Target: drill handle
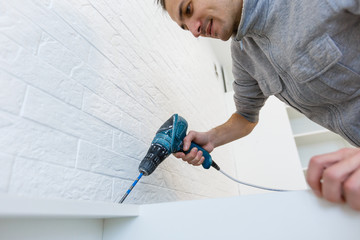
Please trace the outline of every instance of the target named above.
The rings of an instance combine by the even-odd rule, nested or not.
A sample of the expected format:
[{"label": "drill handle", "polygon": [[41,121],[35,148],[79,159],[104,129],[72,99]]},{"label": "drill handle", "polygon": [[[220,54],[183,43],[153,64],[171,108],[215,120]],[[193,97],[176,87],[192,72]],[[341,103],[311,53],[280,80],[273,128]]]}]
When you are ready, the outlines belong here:
[{"label": "drill handle", "polygon": [[212,158],[208,151],[207,151],[203,148],[197,144],[193,142],[192,142],[188,151],[183,151],[187,154],[195,147],[199,150],[197,151],[202,151],[204,158],[205,158],[203,163],[202,164],[203,168],[208,169],[212,166],[213,160],[212,162]]}]

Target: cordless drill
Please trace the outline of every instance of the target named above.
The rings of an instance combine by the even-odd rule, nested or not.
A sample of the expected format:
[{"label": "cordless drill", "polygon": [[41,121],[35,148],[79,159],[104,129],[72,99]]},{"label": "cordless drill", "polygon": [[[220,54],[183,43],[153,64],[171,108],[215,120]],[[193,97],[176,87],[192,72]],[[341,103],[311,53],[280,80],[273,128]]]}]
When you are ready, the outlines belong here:
[{"label": "cordless drill", "polygon": [[[186,120],[182,117],[177,114],[174,114],[163,124],[157,132],[146,155],[139,165],[139,169],[140,175],[125,194],[120,201],[121,204],[130,192],[140,179],[143,175],[147,176],[154,172],[160,163],[172,153],[183,151],[183,140],[186,135],[188,124]],[[200,151],[202,151],[204,158],[202,165],[205,169],[209,169],[212,166],[219,170],[219,168],[215,162],[212,159],[209,153],[204,149],[195,143],[191,143],[189,150],[184,152],[189,153],[192,148],[196,147]]]},{"label": "cordless drill", "polygon": [[[157,132],[146,155],[139,165],[139,172],[144,174],[146,176],[151,174],[161,162],[171,154],[177,152],[182,151],[183,145],[183,140],[186,135],[188,125],[186,120],[177,114],[174,114],[163,124]],[[209,153],[201,147],[195,143],[191,143],[189,150],[184,153],[189,153],[191,149],[195,147],[200,151],[202,151],[205,159],[202,165],[205,169],[209,169],[213,163],[212,159]]]}]

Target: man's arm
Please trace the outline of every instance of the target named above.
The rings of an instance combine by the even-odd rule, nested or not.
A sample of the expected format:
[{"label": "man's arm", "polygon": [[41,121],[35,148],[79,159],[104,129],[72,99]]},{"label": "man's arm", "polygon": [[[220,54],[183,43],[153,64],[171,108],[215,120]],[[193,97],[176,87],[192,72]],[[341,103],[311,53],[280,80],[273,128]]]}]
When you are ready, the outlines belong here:
[{"label": "man's arm", "polygon": [[234,113],[225,123],[209,131],[210,137],[210,141],[214,143],[214,148],[220,146],[238,139],[243,137],[247,135],[253,130],[257,123],[250,122],[241,115],[236,113]]},{"label": "man's arm", "polygon": [[[250,122],[240,114],[234,113],[225,123],[212,129],[207,132],[202,132],[190,131],[188,135],[184,139],[184,145],[183,150],[187,151],[192,141],[201,146],[206,150],[210,152],[216,147],[220,146],[238,139],[243,137],[249,134],[253,130],[257,123]],[[201,152],[194,148],[187,154],[180,152],[174,154],[176,158],[181,158],[191,164],[196,166],[201,165],[204,159]]]}]

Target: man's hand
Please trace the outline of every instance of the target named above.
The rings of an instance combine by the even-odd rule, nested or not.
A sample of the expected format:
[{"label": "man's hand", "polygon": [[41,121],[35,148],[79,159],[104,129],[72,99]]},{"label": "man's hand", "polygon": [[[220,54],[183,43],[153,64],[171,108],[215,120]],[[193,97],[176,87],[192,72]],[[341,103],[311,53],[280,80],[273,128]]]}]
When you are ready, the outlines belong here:
[{"label": "man's hand", "polygon": [[354,209],[360,211],[360,148],[344,148],[334,152],[316,156],[311,159],[307,172],[307,182],[318,197],[322,197],[332,202],[339,203],[346,203]]},{"label": "man's hand", "polygon": [[[184,138],[183,143],[184,143],[183,148],[184,151],[190,150],[189,149],[191,142],[193,142],[199,145],[209,152],[209,153],[214,149],[214,145],[213,144],[210,140],[211,139],[210,134],[209,132],[202,132],[190,131],[188,135]],[[174,153],[174,157],[181,158],[185,161],[192,165],[197,166],[201,165],[203,163],[204,159],[202,151],[198,151],[198,149],[194,148],[187,154],[180,152]]]},{"label": "man's hand", "polygon": [[[193,142],[199,145],[210,153],[215,148],[245,136],[251,132],[257,123],[250,122],[241,115],[236,113],[234,113],[225,123],[210,130],[206,132],[202,132],[190,131],[188,135],[184,139],[183,151],[189,150],[189,147],[192,141]],[[180,152],[174,153],[174,157],[180,158],[192,165],[197,166],[201,165],[204,160],[203,153],[194,148],[187,154]]]}]

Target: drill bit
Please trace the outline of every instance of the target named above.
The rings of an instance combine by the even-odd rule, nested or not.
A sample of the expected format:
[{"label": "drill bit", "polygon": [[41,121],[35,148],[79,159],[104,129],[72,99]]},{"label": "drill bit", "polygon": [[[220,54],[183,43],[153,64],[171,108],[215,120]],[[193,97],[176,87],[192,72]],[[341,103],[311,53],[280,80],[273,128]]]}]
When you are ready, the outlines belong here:
[{"label": "drill bit", "polygon": [[119,203],[123,203],[123,202],[129,194],[131,191],[135,186],[140,179],[143,175],[143,173],[142,171],[138,177],[130,187],[124,195],[119,202]]}]

